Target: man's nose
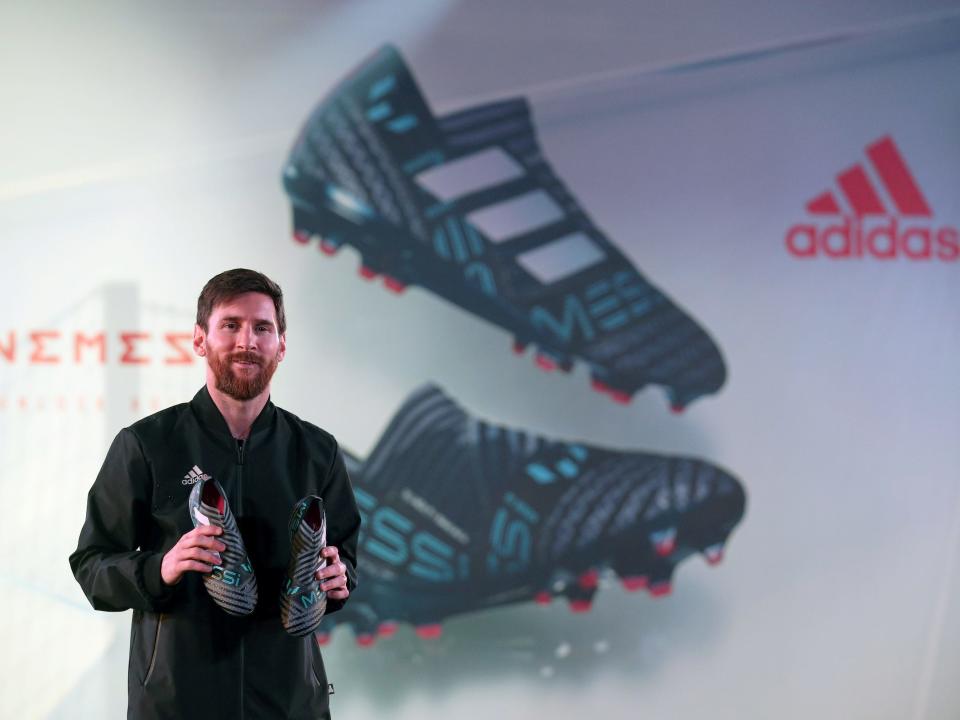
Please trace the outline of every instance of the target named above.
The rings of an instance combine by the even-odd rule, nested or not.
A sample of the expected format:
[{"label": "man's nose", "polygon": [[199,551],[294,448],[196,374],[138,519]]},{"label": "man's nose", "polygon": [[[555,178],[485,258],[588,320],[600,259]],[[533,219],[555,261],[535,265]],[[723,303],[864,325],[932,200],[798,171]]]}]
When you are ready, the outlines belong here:
[{"label": "man's nose", "polygon": [[238,348],[247,350],[252,349],[255,345],[256,337],[251,327],[244,325],[237,334],[236,339],[236,344]]}]

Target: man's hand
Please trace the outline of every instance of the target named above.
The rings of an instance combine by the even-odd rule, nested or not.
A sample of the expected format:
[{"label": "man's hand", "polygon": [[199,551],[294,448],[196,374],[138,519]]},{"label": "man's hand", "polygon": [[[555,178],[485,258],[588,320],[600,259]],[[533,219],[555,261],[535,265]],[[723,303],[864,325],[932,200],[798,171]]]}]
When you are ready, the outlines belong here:
[{"label": "man's hand", "polygon": [[317,569],[316,578],[321,582],[320,589],[330,598],[338,600],[344,600],[349,597],[350,592],[347,587],[346,565],[340,561],[338,548],[331,546],[326,546],[321,550],[320,557],[326,559],[326,565]]},{"label": "man's hand", "polygon": [[164,583],[168,585],[177,584],[185,573],[191,571],[209,573],[213,567],[221,564],[221,558],[216,554],[225,551],[226,545],[214,537],[223,533],[222,529],[212,525],[202,525],[183,535],[170,551],[163,556],[161,567],[161,576]]}]

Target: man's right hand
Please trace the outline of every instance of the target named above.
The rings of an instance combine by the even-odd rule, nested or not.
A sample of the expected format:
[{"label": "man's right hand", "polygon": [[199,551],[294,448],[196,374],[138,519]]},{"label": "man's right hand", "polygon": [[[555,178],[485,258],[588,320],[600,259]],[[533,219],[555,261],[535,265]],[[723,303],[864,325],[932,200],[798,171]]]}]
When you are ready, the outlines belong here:
[{"label": "man's right hand", "polygon": [[201,525],[182,536],[173,548],[163,556],[161,567],[161,576],[164,583],[168,585],[177,584],[185,573],[191,571],[209,573],[213,567],[221,564],[220,557],[214,553],[223,552],[226,548],[225,544],[214,537],[222,534],[222,529],[212,525]]}]

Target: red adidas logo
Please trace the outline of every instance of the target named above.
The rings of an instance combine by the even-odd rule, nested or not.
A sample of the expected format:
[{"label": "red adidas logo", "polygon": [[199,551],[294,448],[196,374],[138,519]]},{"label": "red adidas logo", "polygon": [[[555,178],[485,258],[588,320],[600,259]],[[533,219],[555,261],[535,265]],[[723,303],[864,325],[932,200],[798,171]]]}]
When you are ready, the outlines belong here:
[{"label": "red adidas logo", "polygon": [[900,258],[917,261],[957,261],[960,256],[960,232],[954,227],[933,227],[930,207],[892,138],[886,136],[867,146],[866,153],[869,163],[858,163],[836,175],[840,193],[827,190],[806,203],[806,211],[825,220],[832,216],[838,221],[831,224],[799,223],[790,227],[785,236],[786,247],[792,256],[803,259],[822,257],[833,259],[873,258],[887,260]]}]

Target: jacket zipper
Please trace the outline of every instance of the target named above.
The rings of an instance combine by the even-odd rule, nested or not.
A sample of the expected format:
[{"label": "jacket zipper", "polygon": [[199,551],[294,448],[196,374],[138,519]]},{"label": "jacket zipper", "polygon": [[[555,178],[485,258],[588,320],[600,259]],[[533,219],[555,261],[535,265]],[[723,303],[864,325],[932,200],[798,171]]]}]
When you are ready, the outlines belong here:
[{"label": "jacket zipper", "polygon": [[237,439],[237,463],[238,467],[237,472],[237,509],[239,515],[243,510],[242,480],[246,441],[242,439]]},{"label": "jacket zipper", "polygon": [[[244,459],[245,443],[245,439],[237,439],[237,518],[243,513],[243,501],[242,482]],[[240,676],[239,699],[240,711],[239,716],[240,720],[244,720],[244,708],[245,666],[244,640],[241,635],[240,642]]]}]

